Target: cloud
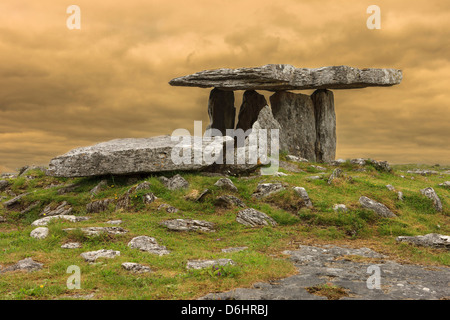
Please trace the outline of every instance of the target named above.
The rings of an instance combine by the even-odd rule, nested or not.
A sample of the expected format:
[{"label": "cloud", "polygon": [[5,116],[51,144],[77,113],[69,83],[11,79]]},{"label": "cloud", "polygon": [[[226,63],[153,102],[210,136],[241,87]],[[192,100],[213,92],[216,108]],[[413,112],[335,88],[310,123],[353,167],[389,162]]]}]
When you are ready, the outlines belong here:
[{"label": "cloud", "polygon": [[[170,133],[177,128],[193,129],[193,120],[201,120],[208,125],[207,106],[209,89],[170,87],[167,82],[172,78],[210,68],[256,66],[271,63],[289,63],[299,67],[316,67],[332,65],[349,65],[359,67],[392,67],[404,69],[404,80],[401,85],[390,88],[370,88],[358,90],[334,91],[338,125],[338,157],[358,157],[366,155],[395,162],[449,163],[450,156],[446,148],[449,144],[450,98],[448,94],[450,64],[449,30],[450,5],[438,0],[414,4],[407,1],[378,1],[382,16],[382,30],[367,30],[366,25],[368,1],[285,1],[281,4],[270,1],[234,1],[202,0],[187,4],[180,1],[77,1],[82,13],[82,30],[67,30],[65,23],[67,17],[65,4],[47,0],[32,3],[24,0],[5,0],[0,5],[0,51],[3,55],[0,72],[0,164],[13,169],[29,163],[47,164],[51,158],[73,148],[116,138],[143,137]],[[237,109],[243,92],[236,92]]]}]

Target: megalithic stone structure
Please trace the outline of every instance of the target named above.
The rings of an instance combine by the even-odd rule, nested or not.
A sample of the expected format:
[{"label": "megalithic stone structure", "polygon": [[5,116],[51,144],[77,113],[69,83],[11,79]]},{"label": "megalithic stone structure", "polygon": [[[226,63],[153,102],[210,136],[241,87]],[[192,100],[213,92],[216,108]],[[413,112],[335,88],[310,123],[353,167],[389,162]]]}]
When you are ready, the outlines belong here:
[{"label": "megalithic stone structure", "polygon": [[311,96],[314,108],[316,131],[316,140],[315,145],[316,161],[321,162],[329,162],[335,159],[336,149],[336,116],[334,106],[334,96],[333,92],[325,89],[318,89]]},{"label": "megalithic stone structure", "polygon": [[257,119],[260,112],[264,107],[268,105],[264,95],[258,93],[254,90],[248,90],[244,92],[243,99],[239,112],[238,121],[236,129],[242,129],[244,132],[251,128],[253,124]]},{"label": "megalithic stone structure", "polygon": [[217,129],[221,131],[222,135],[226,135],[226,129],[234,129],[235,123],[235,112],[236,112],[234,104],[235,100],[233,91],[225,91],[215,88],[210,93],[208,105],[208,114],[210,119],[210,123],[208,128],[212,128]]}]

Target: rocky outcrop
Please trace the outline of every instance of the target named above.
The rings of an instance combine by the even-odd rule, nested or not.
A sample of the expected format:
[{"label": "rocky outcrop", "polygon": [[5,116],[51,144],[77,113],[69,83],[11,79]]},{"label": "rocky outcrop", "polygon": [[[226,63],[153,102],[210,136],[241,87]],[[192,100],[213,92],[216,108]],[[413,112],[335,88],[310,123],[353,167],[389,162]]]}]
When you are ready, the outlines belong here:
[{"label": "rocky outcrop", "polygon": [[65,201],[55,206],[51,204],[45,207],[43,211],[40,214],[40,216],[46,216],[65,215],[69,215],[72,211],[72,207]]},{"label": "rocky outcrop", "polygon": [[252,195],[252,197],[254,197],[258,199],[266,197],[273,194],[281,191],[285,189],[281,183],[259,183],[255,191]]},{"label": "rocky outcrop", "polygon": [[273,115],[280,125],[282,129],[280,133],[280,150],[286,151],[290,154],[308,159],[310,161],[316,161],[316,154],[315,150],[316,136],[315,111],[313,102],[310,96],[302,94],[297,94],[289,92],[279,91],[270,97],[270,101]]},{"label": "rocky outcrop", "polygon": [[450,236],[443,235],[439,234],[431,233],[431,234],[416,236],[400,236],[395,239],[399,242],[405,242],[413,244],[419,246],[423,246],[450,250]]},{"label": "rocky outcrop", "polygon": [[72,222],[77,222],[89,220],[89,217],[76,216],[72,215],[55,215],[57,216],[52,216],[46,217],[36,220],[32,223],[32,226],[45,226],[53,220],[61,219],[66,220]]},{"label": "rocky outcrop", "polygon": [[160,256],[169,254],[170,252],[165,246],[159,245],[155,238],[147,236],[139,236],[134,238],[128,243],[128,247],[151,253],[156,254]]},{"label": "rocky outcrop", "polygon": [[196,231],[211,232],[215,232],[214,228],[214,224],[210,222],[200,220],[186,219],[174,219],[172,220],[168,220],[161,222],[161,226],[162,225],[166,227],[170,230],[177,231]]},{"label": "rocky outcrop", "polygon": [[423,189],[420,190],[421,194],[432,200],[433,202],[434,207],[436,211],[441,212],[443,211],[442,203],[439,197],[436,193],[434,189],[430,187]]},{"label": "rocky outcrop", "polygon": [[315,144],[316,162],[329,162],[335,159],[336,149],[336,117],[334,105],[334,97],[333,92],[325,89],[317,90],[311,95],[314,107],[315,118],[316,138]]},{"label": "rocky outcrop", "polygon": [[20,270],[23,271],[31,272],[40,270],[43,266],[44,265],[35,261],[31,258],[26,258],[24,259],[19,261],[15,264],[9,267],[0,270],[0,274],[1,273]]},{"label": "rocky outcrop", "polygon": [[122,268],[128,271],[135,273],[148,273],[152,272],[151,268],[147,266],[145,266],[141,264],[129,262],[125,262],[121,264]]},{"label": "rocky outcrop", "polygon": [[235,129],[241,129],[245,132],[249,129],[251,129],[254,123],[257,119],[260,112],[264,107],[268,105],[268,104],[264,96],[258,93],[254,90],[248,90],[244,92],[243,99],[239,112],[238,118],[238,122]]},{"label": "rocky outcrop", "polygon": [[226,135],[226,129],[234,129],[235,121],[235,112],[236,112],[234,104],[234,93],[231,91],[225,91],[215,88],[210,93],[208,105],[208,114],[210,119],[210,123],[207,129],[215,129],[220,130],[223,136]]},{"label": "rocky outcrop", "polygon": [[174,86],[186,86],[207,88],[212,87],[224,90],[264,90],[275,91],[292,90],[315,89],[350,89],[377,86],[392,86],[400,83],[402,79],[402,71],[394,69],[359,69],[346,66],[331,66],[312,69],[304,68],[295,68],[294,66],[286,64],[271,64],[258,67],[248,68],[207,70],[186,76],[173,79],[169,83]]},{"label": "rocky outcrop", "polygon": [[295,187],[293,188],[297,195],[302,199],[303,203],[304,206],[308,208],[313,208],[313,205],[305,188],[301,187]]},{"label": "rocky outcrop", "polygon": [[267,226],[271,225],[272,226],[276,226],[277,224],[275,220],[274,220],[266,214],[262,212],[256,210],[252,208],[248,208],[240,211],[237,213],[236,220],[237,222],[250,227]]},{"label": "rocky outcrop", "polygon": [[370,210],[374,212],[378,215],[382,217],[389,218],[396,217],[396,215],[388,208],[383,204],[375,201],[367,197],[363,196],[358,200],[363,208]]},{"label": "rocky outcrop", "polygon": [[230,195],[224,195],[216,198],[215,203],[216,206],[227,208],[230,208],[234,206],[242,207],[246,207],[245,203],[240,199],[234,196]]},{"label": "rocky outcrop", "polygon": [[179,189],[188,188],[189,187],[189,183],[181,176],[178,174],[170,178],[162,177],[159,178],[160,180],[164,185],[164,186],[170,190],[175,190]]}]

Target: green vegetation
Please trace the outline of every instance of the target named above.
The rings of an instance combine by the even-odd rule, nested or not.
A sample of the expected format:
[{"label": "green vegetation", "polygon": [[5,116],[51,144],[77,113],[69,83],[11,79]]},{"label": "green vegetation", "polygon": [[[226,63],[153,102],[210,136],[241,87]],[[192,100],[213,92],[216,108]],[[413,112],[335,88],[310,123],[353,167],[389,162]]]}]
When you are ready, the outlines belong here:
[{"label": "green vegetation", "polygon": [[[24,258],[31,257],[45,266],[42,270],[30,273],[20,272],[8,272],[0,275],[0,299],[63,299],[78,295],[94,294],[95,299],[193,299],[211,292],[225,291],[238,287],[249,287],[255,282],[279,279],[294,274],[296,270],[283,251],[295,249],[299,244],[318,245],[325,244],[346,245],[359,248],[364,246],[389,256],[392,260],[430,265],[450,265],[450,254],[442,250],[415,247],[407,244],[398,244],[394,239],[400,235],[421,235],[429,233],[450,234],[450,190],[437,184],[450,179],[450,175],[438,174],[423,176],[405,172],[418,167],[410,165],[395,166],[392,173],[382,172],[367,164],[364,171],[359,167],[348,162],[340,166],[344,174],[330,185],[326,181],[335,167],[324,164],[316,164],[328,168],[322,179],[312,180],[307,178],[320,172],[308,163],[295,164],[304,172],[293,173],[280,169],[290,175],[283,177],[264,176],[250,177],[230,177],[240,192],[234,193],[213,186],[219,178],[193,173],[179,173],[191,184],[188,189],[173,191],[166,189],[156,176],[141,176],[134,180],[127,177],[115,177],[64,179],[49,177],[37,170],[26,173],[34,179],[23,177],[11,179],[9,190],[0,193],[7,201],[17,194],[29,192],[18,207],[9,212],[0,205],[0,216],[6,217],[6,223],[0,223],[0,266],[9,266]],[[227,209],[216,207],[214,201],[219,195],[233,194],[245,202],[247,206],[264,212],[278,222],[278,227],[248,228],[234,221],[239,207]],[[37,240],[29,236],[34,228],[31,224],[48,204],[55,206],[64,201],[72,206],[74,215],[89,216],[91,220],[74,223],[62,220],[53,221],[49,224],[50,234],[46,239]],[[160,225],[161,221],[175,218],[190,218],[215,222],[216,232],[211,233],[189,232],[173,232]],[[150,189],[131,192],[130,208],[117,210],[112,203],[105,212],[87,214],[86,205],[94,200],[109,199],[119,200],[132,187],[145,181],[150,182]],[[129,248],[127,244],[132,238],[141,235],[151,236],[171,251],[170,255],[159,256]],[[92,226],[110,226],[106,220],[123,220],[121,226],[130,232],[123,235],[87,236],[78,230],[67,232],[62,229]],[[383,203],[396,214],[397,218],[382,218],[370,211],[362,209],[357,200],[363,195]],[[193,259],[214,259],[231,258],[237,265],[190,271],[186,269],[187,261]],[[251,197],[258,183],[263,182],[281,182],[290,188],[260,200]],[[80,257],[81,252],[108,249],[121,251],[120,256],[113,259],[101,259],[95,264],[89,264]],[[81,267],[81,290],[67,290],[66,283],[69,276],[66,271],[71,264]],[[443,203],[443,212],[435,212],[431,200],[421,195],[419,189],[433,186]],[[150,267],[153,273],[135,274],[121,268],[122,262],[136,262]],[[307,209],[291,187],[300,186],[306,189],[314,206]],[[107,186],[93,196],[89,193],[102,179],[107,179]],[[169,213],[157,208],[164,202],[179,209],[178,213]],[[60,245],[76,241],[83,244],[81,249],[62,249]],[[143,195],[153,192],[158,199],[152,204],[144,204]],[[246,251],[223,253],[221,248],[248,246]],[[193,200],[206,188],[211,191],[201,203]],[[72,183],[78,184],[71,192],[59,194],[58,190]],[[404,201],[397,200],[397,193],[386,188],[387,183],[403,193]],[[334,212],[333,204],[346,204],[348,212]],[[316,288],[319,293],[324,291],[339,295],[338,288]],[[444,171],[449,168],[420,166],[420,168]],[[25,213],[20,212],[32,204],[37,205]]]}]

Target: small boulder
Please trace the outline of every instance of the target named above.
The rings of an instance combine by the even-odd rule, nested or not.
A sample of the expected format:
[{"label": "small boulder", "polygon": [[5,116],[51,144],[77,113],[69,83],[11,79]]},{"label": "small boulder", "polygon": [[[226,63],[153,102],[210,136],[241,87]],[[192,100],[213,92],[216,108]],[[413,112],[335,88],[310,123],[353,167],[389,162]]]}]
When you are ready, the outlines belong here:
[{"label": "small boulder", "polygon": [[220,188],[235,192],[239,191],[238,190],[237,188],[229,178],[222,178],[218,180],[214,185],[220,187]]},{"label": "small boulder", "polygon": [[[86,236],[97,236],[102,234],[117,235],[121,235],[129,232],[126,230],[120,227],[86,227],[84,228],[79,228]],[[76,230],[77,228],[66,228],[68,229],[63,229],[63,231],[67,231],[65,232]]]},{"label": "small boulder", "polygon": [[111,199],[102,199],[104,200],[100,200],[94,201],[86,205],[86,212],[89,213],[99,213],[108,210],[110,204],[115,200]]},{"label": "small boulder", "polygon": [[6,190],[6,189],[9,185],[10,184],[9,181],[5,180],[0,180],[0,192]]},{"label": "small boulder", "polygon": [[441,201],[439,197],[436,193],[434,189],[430,187],[423,189],[420,190],[421,194],[432,200],[433,202],[434,207],[438,212],[442,212],[443,209]]},{"label": "small boulder", "polygon": [[336,168],[335,171],[334,169],[328,180],[328,184],[332,184],[333,180],[337,179],[337,178],[341,177],[341,176],[343,172],[340,168]]},{"label": "small boulder", "polygon": [[120,266],[126,270],[135,273],[148,273],[152,272],[151,268],[147,266],[145,266],[141,264],[129,262],[125,262]]},{"label": "small boulder", "polygon": [[215,205],[220,207],[229,208],[234,207],[232,206],[246,207],[245,203],[240,199],[234,196],[230,195],[224,195],[216,198],[215,203]]},{"label": "small boulder", "polygon": [[101,249],[101,250],[82,253],[81,256],[86,261],[92,263],[96,262],[97,259],[102,258],[106,258],[111,259],[120,256],[120,251]]},{"label": "small boulder", "polygon": [[295,187],[293,188],[297,195],[301,197],[299,198],[302,198],[304,205],[308,208],[313,208],[313,205],[305,188],[301,187]]},{"label": "small boulder", "polygon": [[176,208],[168,204],[164,203],[160,205],[159,205],[157,209],[158,211],[163,210],[164,210],[168,213],[177,213],[179,210]]},{"label": "small boulder", "polygon": [[146,190],[150,189],[151,185],[150,182],[146,181],[145,181],[141,183],[137,186],[136,187],[135,191]]},{"label": "small boulder", "polygon": [[305,163],[310,161],[304,158],[293,155],[287,155],[286,158],[286,160],[296,162],[300,162]]},{"label": "small boulder", "polygon": [[249,248],[247,247],[229,247],[231,248],[226,248],[220,250],[225,253],[230,253],[243,251]]},{"label": "small boulder", "polygon": [[90,192],[91,195],[95,195],[103,190],[107,185],[107,180],[101,180]]},{"label": "small boulder", "polygon": [[278,192],[284,190],[283,184],[279,183],[259,183],[256,190],[251,196],[259,199],[270,195]]},{"label": "small boulder", "polygon": [[160,256],[165,255],[170,253],[170,251],[164,246],[158,244],[155,238],[154,238],[147,236],[139,236],[134,238],[128,243],[128,247],[151,253],[156,254]]},{"label": "small boulder", "polygon": [[336,204],[333,206],[333,210],[336,212],[347,212],[348,210],[348,209],[345,204]]},{"label": "small boulder", "polygon": [[71,242],[61,245],[61,248],[66,249],[75,249],[80,248],[82,247],[81,243],[75,242]]},{"label": "small boulder", "polygon": [[36,239],[43,239],[47,237],[49,233],[49,229],[46,227],[39,227],[31,231],[30,236]]},{"label": "small boulder", "polygon": [[274,220],[266,214],[262,212],[256,210],[252,208],[248,208],[238,212],[237,215],[236,220],[237,222],[250,227],[266,226],[270,225],[272,226],[276,226],[277,224],[275,220]]},{"label": "small boulder", "polygon": [[392,211],[383,204],[375,201],[367,197],[363,196],[361,196],[359,200],[359,201],[363,208],[370,210],[374,212],[378,215],[384,217],[391,218],[396,216]]},{"label": "small boulder", "polygon": [[390,191],[395,191],[395,189],[392,185],[388,184],[387,186],[386,184],[386,188]]},{"label": "small boulder", "polygon": [[35,261],[31,258],[27,258],[17,262],[17,263],[9,267],[0,270],[0,274],[1,273],[20,270],[23,271],[31,272],[40,270],[43,266],[44,265]]},{"label": "small boulder", "polygon": [[44,210],[38,215],[49,217],[47,216],[65,215],[69,215],[72,211],[72,207],[65,201],[55,206],[51,204],[45,207]]},{"label": "small boulder", "polygon": [[161,226],[162,225],[166,227],[170,230],[177,231],[198,231],[211,232],[215,232],[213,223],[205,221],[189,219],[171,219],[173,220],[168,220],[161,222]]},{"label": "small boulder", "polygon": [[144,195],[143,196],[143,202],[146,204],[150,204],[154,202],[157,198],[153,193],[148,193]]},{"label": "small boulder", "polygon": [[169,179],[165,177],[160,177],[160,181],[170,190],[176,190],[180,189],[187,188],[189,187],[189,183],[180,175],[178,174]]},{"label": "small boulder", "polygon": [[450,181],[446,181],[438,185],[444,187],[449,187],[450,189]]},{"label": "small boulder", "polygon": [[76,222],[85,221],[90,219],[89,217],[85,217],[70,215],[55,215],[57,216],[52,216],[46,217],[36,220],[32,223],[32,226],[46,226],[50,221],[58,219],[63,219],[72,222]]}]

